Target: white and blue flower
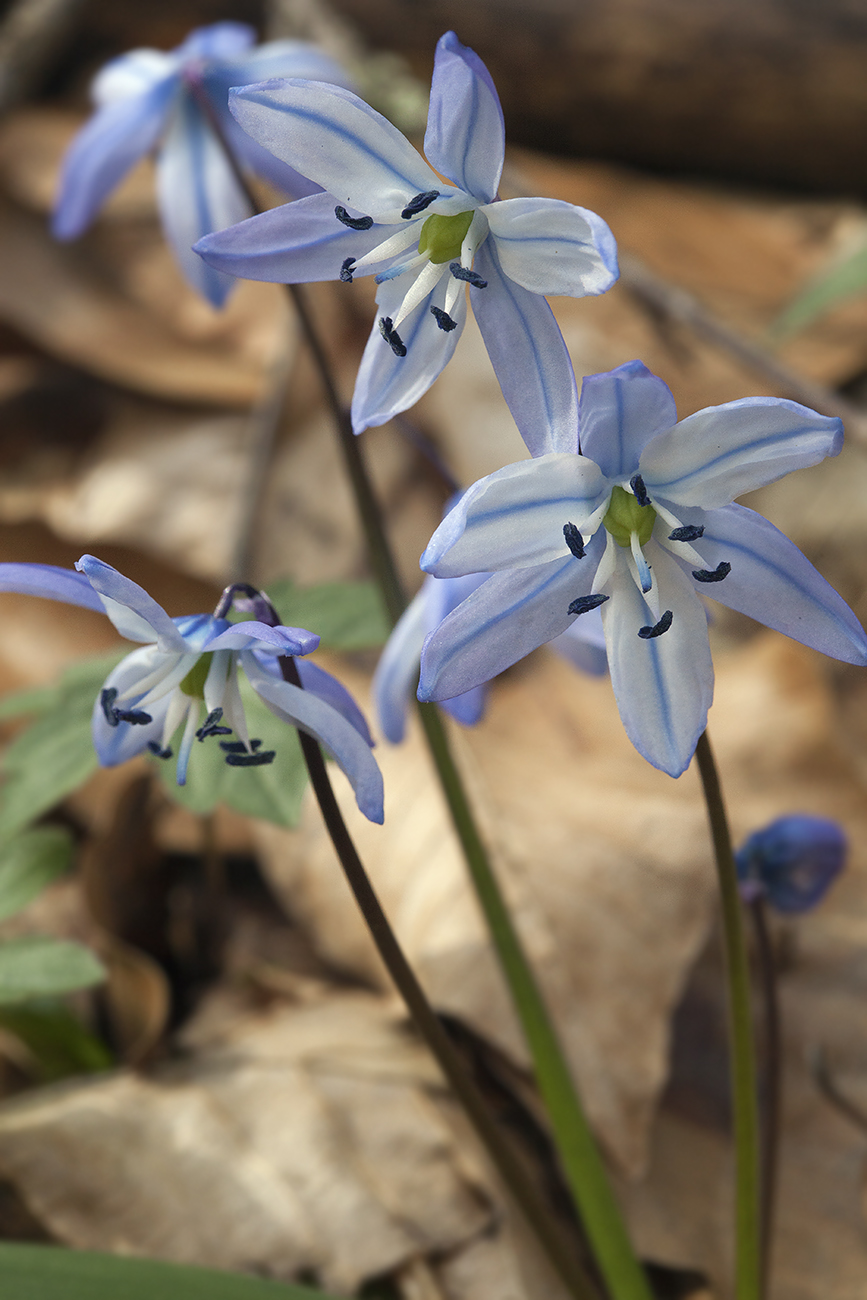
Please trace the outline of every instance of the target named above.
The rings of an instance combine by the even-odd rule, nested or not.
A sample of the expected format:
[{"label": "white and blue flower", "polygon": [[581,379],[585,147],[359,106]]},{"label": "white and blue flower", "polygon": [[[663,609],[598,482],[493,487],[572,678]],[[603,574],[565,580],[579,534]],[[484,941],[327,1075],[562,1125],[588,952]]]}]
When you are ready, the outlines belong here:
[{"label": "white and blue flower", "polygon": [[[302,628],[276,626],[254,619],[233,624],[219,615],[195,615],[172,619],[141,587],[92,555],[84,555],[73,570],[35,564],[0,564],[0,590],[31,594],[105,612],[123,637],[144,644],[126,656],[109,674],[94,705],[92,724],[94,746],[102,766],[115,766],[147,750],[165,759],[178,732],[178,783],[184,784],[193,743],[234,733],[236,740],[222,742],[230,766],[260,766],[275,758],[250,737],[238,683],[239,666],[272,714],[313,736],[335,760],[351,782],[360,811],[375,823],[383,821],[383,782],[371,750],[372,742],[365,720],[350,694],[330,674],[301,658],[318,648],[319,636]],[[278,665],[280,656],[293,656],[302,687],[285,681]]]},{"label": "white and blue flower", "polygon": [[748,901],[764,897],[775,910],[788,914],[804,913],[817,906],[844,867],[848,848],[846,836],[839,824],[827,818],[801,814],[783,816],[750,835],[735,855],[741,895]]},{"label": "white and blue flower", "polygon": [[590,211],[551,198],[497,200],[504,155],[504,119],[493,81],[479,57],[449,32],[438,41],[424,149],[429,165],[393,125],[350,92],[308,80],[272,81],[233,92],[229,106],[249,136],[326,191],[251,218],[236,228],[206,237],[195,248],[211,266],[245,278],[292,283],[376,274],[379,314],[364,354],[351,406],[356,433],[412,406],[425,393],[452,356],[465,322],[467,291],[504,395],[531,451],[535,451],[547,428],[574,418],[577,406],[575,383],[566,348],[544,295],[595,296],[611,287],[618,275],[615,241],[605,222]]},{"label": "white and blue flower", "polygon": [[621,717],[632,743],[651,763],[675,777],[684,772],[705,725],[714,687],[705,608],[700,596],[704,594],[833,657],[856,664],[867,664],[867,636],[847,605],[789,540],[757,513],[733,503],[733,498],[841,451],[842,423],[784,399],[757,396],[706,409],[679,422],[669,388],[637,361],[583,380],[578,423],[569,430],[559,429],[542,455],[499,470],[473,485],[438,528],[422,558],[422,569],[441,578],[489,572],[493,575],[447,616],[424,644],[419,699],[444,700],[479,686],[595,609],[601,609],[611,677]]},{"label": "white and blue flower", "polygon": [[266,179],[294,197],[306,196],[318,188],[262,148],[237,126],[227,107],[229,88],[277,76],[299,76],[348,85],[347,76],[337,63],[311,45],[294,41],[274,41],[254,49],[255,31],[243,23],[223,22],[193,31],[175,51],[137,49],[110,62],[97,76],[91,89],[97,110],[74,140],[64,160],[53,220],[54,236],[65,240],[77,238],[90,224],[101,206],[136,161],[157,148],[157,191],[163,229],[188,282],[215,306],[222,306],[234,280],[206,265],[191,250],[200,237],[250,216],[252,209],[219,137],[228,142],[238,166]]}]

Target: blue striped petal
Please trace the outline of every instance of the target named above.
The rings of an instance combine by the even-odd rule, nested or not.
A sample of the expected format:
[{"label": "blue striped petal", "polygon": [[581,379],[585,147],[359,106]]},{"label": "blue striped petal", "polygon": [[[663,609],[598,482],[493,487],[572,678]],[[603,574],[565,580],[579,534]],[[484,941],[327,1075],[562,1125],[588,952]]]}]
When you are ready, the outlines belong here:
[{"label": "blue striped petal", "polygon": [[769,397],[751,397],[698,411],[649,443],[642,454],[639,468],[649,493],[683,506],[696,506],[709,509],[729,504],[734,498],[768,484],[793,470],[815,465],[827,456],[836,456],[842,448],[843,428],[840,419],[825,417],[791,400]]},{"label": "blue striped petal", "polygon": [[734,504],[710,512],[694,511],[687,520],[704,524],[704,536],[691,544],[712,571],[722,560],[731,564],[731,570],[723,581],[707,586],[703,593],[723,604],[832,657],[855,664],[867,664],[867,636],[851,609],[788,538],[761,516],[744,507]]},{"label": "blue striped petal", "polygon": [[[92,716],[92,738],[100,764],[105,767],[116,766],[145,751],[151,741],[160,743],[164,723],[171,699],[171,692],[146,709],[152,720],[149,724],[132,724],[120,721],[116,726],[110,725],[101,703],[102,691],[113,688],[122,695],[156,668],[164,657],[153,645],[130,652],[108,675],[95,701]],[[133,710],[137,707],[138,696],[124,701],[123,708]]]},{"label": "blue striped petal", "polygon": [[259,649],[272,654],[293,656],[309,654],[318,648],[320,636],[301,628],[272,626],[253,620],[246,620],[220,631],[203,643],[202,649],[206,651]]},{"label": "blue striped petal", "polygon": [[678,420],[674,399],[667,385],[636,359],[608,372],[587,376],[583,379],[579,407],[579,434],[582,453],[596,461],[605,475],[615,481],[628,479],[636,472],[643,449],[653,437],[673,427]]},{"label": "blue striped petal", "polygon": [[105,614],[103,602],[84,574],[56,566],[27,563],[1,563],[0,568],[0,591],[31,595],[85,607]]},{"label": "blue striped petal", "polygon": [[552,451],[571,452],[578,450],[578,413],[577,392],[571,360],[553,313],[545,298],[523,288],[504,274],[493,240],[488,239],[477,253],[473,269],[488,283],[486,288],[469,287],[471,304],[506,402],[531,455],[540,456]]},{"label": "blue striped petal", "polygon": [[491,77],[478,55],[460,43],[453,32],[448,32],[439,40],[436,51],[424,152],[433,167],[463,190],[486,203],[495,199],[503,166],[505,132],[501,105]]},{"label": "blue striped petal", "polygon": [[156,642],[161,652],[189,653],[189,645],[172,620],[155,600],[142,588],[109,565],[90,555],[84,555],[76,563],[76,569],[85,574],[94,590],[99,594],[104,610],[121,635],[133,641]]},{"label": "blue striped petal", "polygon": [[616,242],[607,224],[595,213],[560,200],[541,198],[516,198],[491,204],[483,208],[504,274],[530,292],[546,295],[564,295],[577,297],[602,294],[615,283],[619,275]]},{"label": "blue striped petal", "polygon": [[372,683],[372,694],[381,730],[390,743],[397,744],[404,741],[408,698],[418,679],[420,654],[427,631],[425,584],[408,606],[394,628],[379,659]]},{"label": "blue striped petal", "polygon": [[374,743],[364,715],[351,694],[336,678],[315,664],[305,659],[299,659],[295,664],[304,689],[312,693],[339,713],[353,726],[368,746],[373,747]]},{"label": "blue striped petal", "polygon": [[599,524],[610,494],[609,487],[594,462],[574,454],[554,453],[536,459],[511,464],[479,481],[466,492],[436,530],[420,561],[422,569],[444,579],[466,573],[522,568],[560,559],[568,553],[576,571],[588,565],[570,555],[564,536],[564,524],[572,522],[581,530],[589,524],[588,535]]}]

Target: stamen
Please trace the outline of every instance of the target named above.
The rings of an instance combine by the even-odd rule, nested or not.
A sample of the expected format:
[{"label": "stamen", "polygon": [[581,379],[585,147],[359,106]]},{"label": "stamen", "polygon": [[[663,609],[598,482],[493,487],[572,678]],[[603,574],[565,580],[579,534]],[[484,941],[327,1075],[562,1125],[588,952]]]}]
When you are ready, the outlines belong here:
[{"label": "stamen", "polygon": [[704,533],[704,526],[684,525],[673,530],[669,535],[669,540],[681,542],[691,542],[702,537]]},{"label": "stamen", "polygon": [[569,606],[567,612],[571,615],[579,615],[590,611],[598,607],[609,599],[607,595],[600,593],[588,595],[579,597],[572,601]]},{"label": "stamen", "polygon": [[646,507],[650,502],[642,476],[636,473],[630,480],[630,484],[639,506]]},{"label": "stamen", "polygon": [[161,759],[166,760],[171,758],[173,753],[172,748],[162,748],[157,741],[149,741],[147,747],[152,754]]},{"label": "stamen", "polygon": [[645,594],[651,590],[652,584],[651,568],[643,553],[638,533],[633,531],[630,535],[631,551],[637,568],[641,590]]},{"label": "stamen", "polygon": [[119,710],[114,706],[114,702],[118,695],[118,691],[115,687],[101,690],[100,703],[106,720],[109,726],[116,727],[122,722],[126,722],[131,725],[149,725],[153,720],[151,715],[141,710]]},{"label": "stamen", "polygon": [[731,570],[731,563],[722,560],[715,569],[711,571],[703,569],[693,571],[692,576],[698,581],[704,583],[713,583],[720,582],[726,578]]},{"label": "stamen", "polygon": [[580,559],[584,558],[586,553],[582,536],[576,525],[568,521],[563,527],[563,532],[566,543],[570,551],[575,558]]},{"label": "stamen", "polygon": [[355,265],[356,259],[349,257],[343,261],[339,275],[341,282],[348,283],[353,283],[353,270]]},{"label": "stamen", "polygon": [[149,725],[153,720],[151,715],[141,710],[130,710],[128,711],[116,710],[117,717],[121,721],[126,722],[132,725]]},{"label": "stamen", "polygon": [[379,322],[380,333],[389,345],[395,355],[401,358],[407,356],[407,350],[405,345],[394,328],[392,318],[388,317],[382,317]]},{"label": "stamen", "polygon": [[424,211],[433,202],[440,196],[440,191],[433,190],[428,192],[420,193],[410,200],[402,211],[400,216],[404,219],[408,219]]},{"label": "stamen", "polygon": [[[247,748],[242,741],[230,742],[219,741],[219,746],[225,752],[231,754],[239,754],[248,752]],[[252,739],[250,742],[250,749],[254,751],[258,750],[263,742],[259,739]]]},{"label": "stamen", "polygon": [[456,261],[449,264],[449,270],[455,279],[469,283],[472,286],[478,288],[487,288],[488,282],[472,270],[462,267],[460,263]]},{"label": "stamen", "polygon": [[227,754],[225,760],[226,764],[235,767],[249,767],[269,765],[273,762],[276,756],[276,751],[260,751],[252,753],[238,753],[232,752]]},{"label": "stamen", "polygon": [[433,314],[440,329],[446,332],[450,332],[457,327],[457,321],[452,318],[447,312],[431,304],[430,311]]},{"label": "stamen", "polygon": [[359,218],[353,218],[349,216],[344,206],[338,205],[335,208],[335,215],[340,222],[351,229],[358,231],[364,231],[368,230],[373,226],[374,222],[371,216],[363,216]]},{"label": "stamen", "polygon": [[201,743],[210,736],[219,735],[230,735],[233,728],[219,725],[223,716],[223,708],[217,707],[208,714],[202,727],[197,730],[196,737]]},{"label": "stamen", "polygon": [[673,618],[673,614],[671,610],[667,610],[662,615],[660,619],[655,625],[641,627],[638,631],[638,636],[642,639],[652,639],[657,637],[668,631],[672,624]]}]

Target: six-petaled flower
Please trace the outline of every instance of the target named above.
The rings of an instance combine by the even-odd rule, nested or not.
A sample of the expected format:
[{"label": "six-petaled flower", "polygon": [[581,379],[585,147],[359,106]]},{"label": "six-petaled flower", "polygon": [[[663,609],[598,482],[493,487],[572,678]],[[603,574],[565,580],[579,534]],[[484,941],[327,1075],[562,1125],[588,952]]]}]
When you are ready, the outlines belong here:
[{"label": "six-petaled flower", "polygon": [[215,306],[220,306],[235,281],[203,263],[191,250],[200,237],[251,215],[251,206],[222,145],[227,142],[239,166],[268,180],[293,197],[308,195],[316,188],[241,131],[227,109],[229,88],[275,76],[300,76],[347,84],[347,76],[338,64],[311,45],[282,39],[254,49],[255,32],[246,24],[223,22],[193,31],[175,51],[137,49],[110,62],[96,77],[92,90],[97,111],[73,141],[64,161],[52,228],[57,238],[74,239],[88,227],[102,204],[135,162],[156,147],[158,199],[164,230],[186,279]]},{"label": "six-petaled flower", "polygon": [[601,607],[611,677],[621,717],[632,742],[651,763],[676,777],[687,767],[705,723],[714,685],[703,594],[841,660],[867,664],[867,636],[846,604],[788,539],[758,514],[732,502],[735,497],[840,451],[843,426],[791,401],[765,397],[748,398],[700,411],[678,423],[673,398],[667,386],[636,361],[583,381],[578,427],[561,431],[551,450],[535,459],[507,466],[476,483],[439,527],[422,558],[422,568],[442,578],[489,570],[494,574],[447,617],[425,643],[418,698],[442,700],[477,687],[594,609]]},{"label": "six-petaled flower", "polygon": [[195,247],[213,267],[247,278],[293,283],[377,274],[379,312],[360,367],[352,403],[353,425],[358,432],[412,406],[434,381],[451,357],[465,322],[467,291],[505,398],[531,451],[551,422],[575,416],[575,383],[563,340],[544,294],[581,296],[605,292],[618,277],[616,249],[610,230],[596,214],[557,199],[497,198],[504,156],[504,125],[498,96],[483,62],[450,32],[438,42],[424,148],[430,167],[392,124],[348,91],[299,79],[269,82],[234,92],[229,103],[239,123],[255,140],[327,191],[256,216],[231,230],[216,232]]}]

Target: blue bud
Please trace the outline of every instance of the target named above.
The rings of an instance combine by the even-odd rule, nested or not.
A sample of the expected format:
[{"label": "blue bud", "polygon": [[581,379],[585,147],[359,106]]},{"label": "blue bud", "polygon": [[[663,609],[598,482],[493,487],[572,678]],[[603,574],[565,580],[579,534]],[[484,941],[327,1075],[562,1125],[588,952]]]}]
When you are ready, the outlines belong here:
[{"label": "blue bud", "polygon": [[847,850],[846,836],[837,823],[829,819],[805,815],[791,815],[779,819],[749,837],[735,856],[742,896],[749,900],[762,895],[780,913],[797,913],[810,910],[820,902],[833,880],[843,867]]}]

